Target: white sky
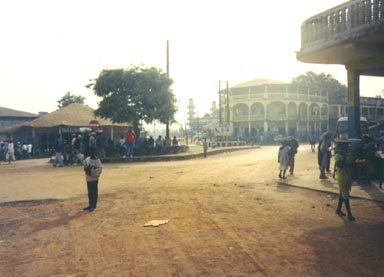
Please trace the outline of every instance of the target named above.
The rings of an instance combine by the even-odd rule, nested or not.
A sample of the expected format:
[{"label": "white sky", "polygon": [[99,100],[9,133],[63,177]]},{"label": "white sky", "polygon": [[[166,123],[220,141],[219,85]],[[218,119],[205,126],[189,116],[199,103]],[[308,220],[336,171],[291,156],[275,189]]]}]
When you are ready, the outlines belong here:
[{"label": "white sky", "polygon": [[[159,67],[166,71],[166,40],[170,42],[170,75],[174,80],[173,90],[180,104],[181,113],[189,98],[193,98],[201,116],[209,111],[212,100],[218,101],[217,94],[219,80],[228,80],[230,87],[256,78],[264,78],[286,82],[310,70],[319,73],[328,73],[346,85],[346,71],[343,66],[305,64],[296,60],[295,52],[300,49],[300,25],[307,18],[345,2],[344,0],[277,0],[273,1],[257,0],[183,0],[107,0],[68,0],[64,1],[40,0],[13,0],[0,2],[0,106],[35,113],[42,111],[50,112],[57,109],[57,101],[68,91],[85,96],[85,103],[96,109],[98,100],[91,90],[84,88],[89,79],[97,78],[102,69],[127,68],[130,64]],[[361,81],[361,95],[368,96],[380,95],[384,87],[384,79],[363,77]]]}]

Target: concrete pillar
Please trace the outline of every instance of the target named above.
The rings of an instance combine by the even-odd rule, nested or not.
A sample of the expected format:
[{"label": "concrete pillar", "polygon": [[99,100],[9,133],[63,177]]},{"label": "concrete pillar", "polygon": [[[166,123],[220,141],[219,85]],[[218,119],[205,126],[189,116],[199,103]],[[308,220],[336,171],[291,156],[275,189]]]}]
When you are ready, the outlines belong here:
[{"label": "concrete pillar", "polygon": [[348,101],[347,105],[348,125],[348,134],[349,138],[358,138],[361,136],[360,123],[360,76],[358,71],[353,69],[347,68],[348,82]]},{"label": "concrete pillar", "polygon": [[269,129],[267,118],[268,118],[267,115],[268,105],[266,105],[264,109],[264,133],[263,131],[264,135],[264,141],[262,142],[266,141],[266,139],[268,132],[268,127]]}]

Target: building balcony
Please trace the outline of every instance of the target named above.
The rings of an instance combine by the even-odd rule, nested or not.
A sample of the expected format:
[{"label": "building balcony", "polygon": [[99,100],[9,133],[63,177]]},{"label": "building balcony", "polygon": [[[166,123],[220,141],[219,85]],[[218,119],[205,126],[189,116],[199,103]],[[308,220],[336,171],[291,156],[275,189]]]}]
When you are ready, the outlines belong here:
[{"label": "building balcony", "polygon": [[287,119],[285,114],[268,114],[267,116],[267,120],[280,121],[286,121]]},{"label": "building balcony", "polygon": [[382,0],[352,0],[316,15],[308,19],[302,23],[301,32],[301,49],[297,53],[297,59],[301,62],[323,64],[342,64],[348,67],[361,69],[365,75],[378,76],[384,76],[384,6]]},{"label": "building balcony", "polygon": [[249,116],[247,115],[238,115],[233,117],[233,121],[240,122],[249,121]]},{"label": "building balcony", "polygon": [[309,121],[320,121],[321,117],[318,115],[309,115],[308,118]]},{"label": "building balcony", "polygon": [[276,93],[269,92],[265,93],[261,93],[246,95],[235,95],[231,96],[231,101],[229,102],[236,104],[241,103],[245,103],[261,101],[265,100],[269,101],[273,101],[277,100],[282,101],[298,101],[319,102],[328,103],[328,96],[322,95],[315,95],[296,93]]},{"label": "building balcony", "polygon": [[251,115],[251,121],[264,121],[264,115]]}]

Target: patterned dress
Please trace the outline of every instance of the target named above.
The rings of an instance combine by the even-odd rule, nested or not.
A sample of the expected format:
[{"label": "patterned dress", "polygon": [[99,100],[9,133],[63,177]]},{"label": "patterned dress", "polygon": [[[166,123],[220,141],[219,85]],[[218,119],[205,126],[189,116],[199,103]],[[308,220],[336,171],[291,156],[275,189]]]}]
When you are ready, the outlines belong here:
[{"label": "patterned dress", "polygon": [[341,167],[337,167],[337,171],[336,174],[338,182],[339,188],[339,190],[343,197],[349,197],[349,194],[351,190],[352,183],[352,179],[353,161],[354,163],[353,158],[351,154],[342,155],[340,154],[336,154],[335,157],[335,162],[342,161],[343,161],[349,164],[346,166]]}]

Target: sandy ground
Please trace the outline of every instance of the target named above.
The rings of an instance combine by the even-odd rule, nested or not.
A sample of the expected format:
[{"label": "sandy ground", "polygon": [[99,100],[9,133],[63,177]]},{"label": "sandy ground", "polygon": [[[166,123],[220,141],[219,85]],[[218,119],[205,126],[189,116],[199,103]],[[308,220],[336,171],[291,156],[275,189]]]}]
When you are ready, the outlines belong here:
[{"label": "sandy ground", "polygon": [[[207,158],[173,162],[129,163],[107,164],[100,180],[98,209],[90,213],[81,211],[87,204],[85,181],[81,167],[52,168],[45,160],[22,161],[9,165],[0,165],[0,193],[3,200],[0,206],[0,276],[355,276],[384,276],[384,203],[352,198],[352,209],[357,220],[353,223],[335,215],[337,196],[331,193],[325,193],[296,188],[279,183],[277,177],[277,147],[267,146],[259,149],[241,151],[211,156]],[[316,159],[307,146],[301,146],[297,155],[296,174],[316,164]],[[168,219],[168,223],[155,227],[144,227],[145,223],[156,219],[163,220]],[[27,201],[8,201],[19,200],[22,193]]]}]

